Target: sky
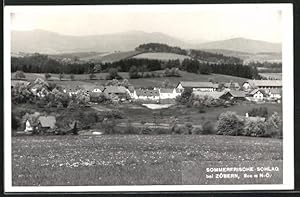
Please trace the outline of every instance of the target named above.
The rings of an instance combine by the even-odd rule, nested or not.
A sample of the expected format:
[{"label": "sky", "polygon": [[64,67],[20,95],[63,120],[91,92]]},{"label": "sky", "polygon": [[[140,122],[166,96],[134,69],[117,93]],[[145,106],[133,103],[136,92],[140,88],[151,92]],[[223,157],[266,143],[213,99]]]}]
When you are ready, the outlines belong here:
[{"label": "sky", "polygon": [[130,31],[159,32],[187,41],[208,41],[221,40],[239,37],[272,42],[281,42],[281,32],[282,28],[281,19],[281,12],[277,9],[259,8],[254,6],[239,8],[227,7],[215,9],[217,7],[211,7],[203,9],[203,6],[182,7],[176,6],[146,7],[133,7],[132,9],[125,6],[121,7],[105,6],[95,6],[90,9],[57,9],[53,8],[45,9],[19,10],[11,15],[11,28],[14,30],[28,30],[41,29],[67,35],[85,35],[106,34]]}]

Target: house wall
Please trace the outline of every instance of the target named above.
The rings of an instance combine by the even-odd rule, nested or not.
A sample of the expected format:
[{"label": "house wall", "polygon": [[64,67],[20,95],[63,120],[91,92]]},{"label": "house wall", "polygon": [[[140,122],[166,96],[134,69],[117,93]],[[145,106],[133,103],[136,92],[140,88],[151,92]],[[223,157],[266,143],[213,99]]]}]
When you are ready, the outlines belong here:
[{"label": "house wall", "polygon": [[258,92],[254,94],[253,97],[254,99],[259,100],[263,100],[263,96],[264,97],[262,93],[260,92]]},{"label": "house wall", "polygon": [[193,88],[193,92],[212,92],[216,90],[215,88],[207,87],[205,88]]}]

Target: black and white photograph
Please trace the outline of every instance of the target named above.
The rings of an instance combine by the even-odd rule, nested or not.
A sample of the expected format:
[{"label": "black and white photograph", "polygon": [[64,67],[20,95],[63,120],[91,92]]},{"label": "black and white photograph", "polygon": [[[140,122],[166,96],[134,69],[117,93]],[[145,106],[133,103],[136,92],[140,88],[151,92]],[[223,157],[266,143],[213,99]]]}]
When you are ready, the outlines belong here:
[{"label": "black and white photograph", "polygon": [[293,6],[289,4],[186,4],[182,5],[107,5],[73,6],[5,6],[4,92],[5,100],[5,190],[20,192],[122,191],[237,190],[293,189],[294,166],[293,161],[293,23]]}]

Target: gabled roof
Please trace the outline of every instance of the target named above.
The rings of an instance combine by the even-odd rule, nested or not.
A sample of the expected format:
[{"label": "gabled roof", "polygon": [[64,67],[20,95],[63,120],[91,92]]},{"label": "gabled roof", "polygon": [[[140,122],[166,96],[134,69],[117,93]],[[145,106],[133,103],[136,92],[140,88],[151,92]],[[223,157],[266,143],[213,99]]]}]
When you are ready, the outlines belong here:
[{"label": "gabled roof", "polygon": [[121,86],[106,86],[104,90],[105,93],[110,94],[108,93],[117,94],[123,94],[127,92],[127,89],[125,87]]},{"label": "gabled roof", "polygon": [[237,98],[241,98],[246,96],[246,93],[242,91],[230,90],[232,91],[228,91],[228,92],[224,94],[229,94],[233,97]]},{"label": "gabled roof", "polygon": [[246,82],[250,84],[250,86],[255,87],[269,86],[274,87],[282,87],[282,80],[249,80],[245,82],[246,84]]},{"label": "gabled roof", "polygon": [[51,129],[55,128],[56,118],[53,116],[40,116],[38,119],[38,120],[40,123],[42,127],[50,127]]},{"label": "gabled roof", "polygon": [[252,95],[253,95],[257,93],[258,92],[262,92],[260,93],[265,94],[265,91],[263,90],[257,89],[252,90],[249,94]]},{"label": "gabled roof", "polygon": [[183,82],[178,82],[185,88],[217,88],[218,86],[218,84],[214,84],[211,82],[203,82],[187,81],[181,81]]},{"label": "gabled roof", "polygon": [[160,91],[160,93],[173,93],[174,89],[170,88],[161,88]]},{"label": "gabled roof", "polygon": [[137,96],[143,96],[150,97],[159,96],[159,91],[157,90],[151,90],[145,89],[147,90],[139,89],[137,90],[136,91]]}]

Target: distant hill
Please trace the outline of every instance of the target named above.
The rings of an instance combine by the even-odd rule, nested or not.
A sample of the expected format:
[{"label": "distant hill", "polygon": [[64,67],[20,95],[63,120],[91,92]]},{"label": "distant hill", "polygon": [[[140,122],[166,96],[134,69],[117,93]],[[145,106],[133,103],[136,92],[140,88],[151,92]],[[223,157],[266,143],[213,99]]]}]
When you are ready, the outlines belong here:
[{"label": "distant hill", "polygon": [[208,42],[196,45],[194,46],[198,49],[212,49],[225,50],[238,51],[246,53],[253,53],[268,52],[272,52],[281,53],[281,44],[279,43],[274,43],[256,40],[247,39],[243,38],[235,38],[233,39],[224,40],[218,41]]},{"label": "distant hill", "polygon": [[222,54],[226,56],[236,57],[242,59],[244,62],[246,64],[250,62],[266,62],[264,61],[271,62],[281,62],[282,60],[282,56],[281,52],[266,52],[252,53],[237,51],[222,49],[202,49],[205,51],[213,53],[217,53]]},{"label": "distant hill", "polygon": [[186,47],[187,45],[185,42],[162,33],[148,33],[140,31],[131,31],[120,33],[108,34],[100,35],[80,36],[76,36],[64,35],[56,33],[43,30],[35,30],[31,31],[12,31],[11,38],[11,45],[13,53],[23,52],[28,53],[32,53],[39,52],[37,53],[56,54],[60,53],[81,52],[86,52],[91,51],[102,52],[125,51],[129,51],[133,50],[137,46],[144,43],[153,42],[164,43],[169,44],[175,46]]}]

